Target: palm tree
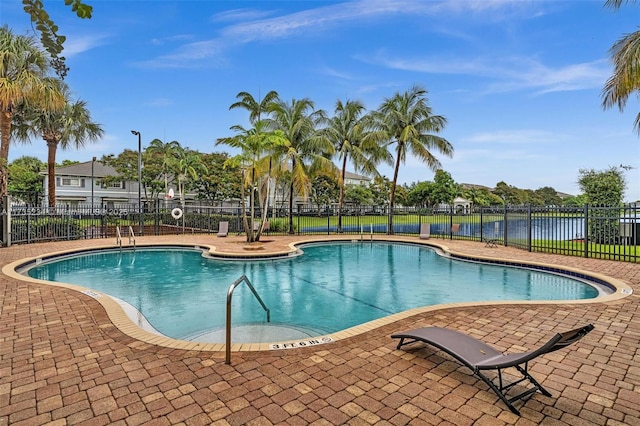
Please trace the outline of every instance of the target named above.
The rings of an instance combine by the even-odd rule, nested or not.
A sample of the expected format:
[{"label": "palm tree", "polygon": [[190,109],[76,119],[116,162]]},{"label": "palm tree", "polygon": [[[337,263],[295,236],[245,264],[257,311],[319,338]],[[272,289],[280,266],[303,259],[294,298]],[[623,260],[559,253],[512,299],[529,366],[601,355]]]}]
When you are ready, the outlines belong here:
[{"label": "palm tree", "polygon": [[[243,222],[248,242],[259,241],[263,226],[265,222],[268,209],[270,180],[271,178],[272,154],[285,145],[286,140],[282,131],[278,130],[269,131],[267,122],[258,119],[255,123],[253,128],[247,129],[237,125],[231,127],[237,134],[236,136],[218,139],[215,145],[224,144],[234,148],[239,148],[242,152],[238,156],[231,158],[228,164],[235,164],[241,166],[243,177],[242,188],[249,187],[251,191],[249,195],[251,215],[250,224],[246,215],[246,210],[243,206]],[[262,221],[258,232],[254,236],[254,210],[255,206],[254,197],[257,189],[259,194],[264,194],[260,203],[262,210]],[[244,204],[244,191],[241,199]]]},{"label": "palm tree", "polygon": [[14,35],[5,24],[0,30],[0,197],[7,194],[8,163],[9,149],[11,138],[11,128],[13,115],[17,107],[22,103],[27,101],[46,110],[61,108],[64,104],[64,99],[58,91],[56,85],[46,75],[49,68],[47,55],[37,45],[35,40],[30,37]]},{"label": "palm tree", "polygon": [[480,189],[475,187],[467,188],[463,193],[464,197],[468,199],[474,206],[481,206],[486,205],[486,200],[483,193]]},{"label": "palm tree", "polygon": [[316,124],[325,117],[322,110],[314,110],[314,104],[308,97],[300,100],[293,99],[290,103],[279,101],[272,104],[269,110],[273,117],[273,124],[274,128],[283,132],[286,142],[280,153],[284,167],[289,168],[291,173],[289,185],[289,233],[294,234],[293,217],[293,205],[294,193],[306,197],[311,186],[310,175],[310,168],[330,170],[334,166],[329,158],[334,152],[333,146],[323,138],[316,136]]},{"label": "palm tree", "polygon": [[[178,150],[177,151],[177,160],[174,165],[177,172],[178,189],[180,196],[180,200],[183,211],[185,207],[185,193],[188,188],[188,180],[197,180],[199,174],[203,169],[203,165],[200,159],[200,154],[196,151],[187,148]],[[183,227],[184,225],[184,215],[183,217]]]},{"label": "palm tree", "polygon": [[[255,125],[261,122],[263,113],[268,113],[272,105],[278,101],[280,95],[275,91],[268,91],[264,98],[256,100],[252,95],[247,92],[240,92],[235,96],[239,100],[231,105],[228,109],[243,108],[249,112],[249,122]],[[267,179],[263,179],[259,194],[266,192],[264,207],[262,216],[261,226],[258,232],[258,239],[265,221],[269,206],[269,194],[268,194],[272,179],[272,156],[269,156]],[[257,130],[267,132],[272,130],[267,120],[254,128]],[[249,233],[254,232],[252,227]],[[250,195],[253,197],[253,191]]]},{"label": "palm tree", "polygon": [[66,103],[62,109],[50,110],[43,109],[24,102],[20,108],[20,112],[17,116],[16,134],[19,140],[27,140],[32,136],[40,136],[46,142],[48,150],[48,207],[55,207],[56,197],[55,190],[56,186],[55,177],[56,154],[59,147],[64,150],[72,148],[77,149],[84,147],[86,143],[96,141],[104,134],[100,125],[92,121],[86,102],[80,100],[72,101],[68,86],[60,80],[56,80],[59,92],[64,98]]},{"label": "palm tree", "polygon": [[[617,104],[620,111],[623,111],[630,95],[635,92],[640,92],[640,31],[636,31],[625,35],[613,44],[610,50],[611,60],[614,66],[614,70],[612,75],[606,82],[602,92],[602,105],[605,110]],[[607,0],[606,5],[615,9],[619,9],[624,0]],[[640,133],[640,113],[638,113],[634,122],[634,127],[636,132]]]},{"label": "palm tree", "polygon": [[382,160],[387,152],[378,145],[372,135],[370,125],[370,117],[364,114],[365,108],[361,102],[350,100],[344,102],[337,100],[335,108],[334,116],[328,120],[328,125],[321,131],[321,136],[332,143],[338,158],[341,162],[340,170],[338,214],[338,222],[337,229],[338,233],[342,233],[342,209],[345,197],[345,179],[347,163],[350,159],[353,164],[356,172],[369,175],[378,173],[376,167],[378,163]]},{"label": "palm tree", "polygon": [[439,115],[434,115],[426,97],[427,91],[416,85],[403,93],[397,92],[392,98],[386,98],[374,114],[379,127],[385,135],[387,148],[395,147],[395,164],[389,200],[388,233],[393,235],[393,213],[395,196],[400,165],[406,161],[407,154],[413,155],[428,166],[431,170],[435,171],[441,168],[440,161],[430,152],[434,149],[448,156],[453,156],[453,147],[446,139],[432,134],[442,131],[446,124],[446,118]]},{"label": "palm tree", "polygon": [[250,112],[249,121],[252,125],[253,124],[261,120],[262,113],[267,112],[271,104],[278,101],[279,94],[275,91],[269,91],[263,99],[257,101],[252,95],[247,92],[239,92],[235,97],[240,100],[232,104],[229,108],[229,110],[236,108],[242,108]]},{"label": "palm tree", "polygon": [[[168,194],[169,175],[173,165],[177,160],[177,154],[182,147],[178,141],[173,141],[165,143],[158,139],[154,139],[150,143],[146,151],[151,155],[160,157],[160,169],[163,176],[164,182],[165,195]],[[166,202],[169,198],[165,198]]]}]

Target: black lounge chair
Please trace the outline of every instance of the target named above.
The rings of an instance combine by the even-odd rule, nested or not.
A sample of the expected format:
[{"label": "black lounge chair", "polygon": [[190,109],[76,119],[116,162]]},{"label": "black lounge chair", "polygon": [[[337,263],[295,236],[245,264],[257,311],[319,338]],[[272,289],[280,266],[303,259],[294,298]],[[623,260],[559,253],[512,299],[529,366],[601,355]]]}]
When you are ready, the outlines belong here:
[{"label": "black lounge chair", "polygon": [[[589,325],[573,330],[557,334],[546,343],[538,349],[527,352],[510,354],[504,354],[477,339],[457,331],[444,328],[434,327],[420,328],[392,335],[391,337],[400,339],[397,348],[416,342],[422,342],[437,347],[450,355],[472,370],[474,374],[484,381],[515,414],[520,415],[519,411],[513,406],[512,402],[522,399],[538,391],[547,397],[552,395],[530,375],[528,369],[528,362],[539,356],[561,349],[579,340],[591,331],[595,327],[590,323]],[[523,377],[511,383],[503,383],[502,370],[514,367]],[[505,394],[513,387],[527,379],[533,386],[515,396],[508,398]],[[498,384],[482,373],[486,370],[496,370],[498,374]]]}]

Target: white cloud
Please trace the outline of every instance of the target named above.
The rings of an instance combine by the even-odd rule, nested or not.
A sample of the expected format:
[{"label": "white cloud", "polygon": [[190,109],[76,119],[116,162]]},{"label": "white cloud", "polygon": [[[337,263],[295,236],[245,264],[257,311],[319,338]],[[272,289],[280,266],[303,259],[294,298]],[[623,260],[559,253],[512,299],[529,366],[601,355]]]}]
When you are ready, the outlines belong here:
[{"label": "white cloud", "polygon": [[497,144],[520,145],[524,144],[537,145],[545,143],[556,143],[559,141],[568,139],[563,135],[551,132],[539,130],[522,129],[524,130],[502,130],[491,132],[478,133],[465,138],[461,138],[461,142],[467,142],[473,144]]},{"label": "white cloud", "polygon": [[147,106],[154,107],[167,107],[173,105],[173,101],[169,99],[165,98],[156,98],[146,103]]},{"label": "white cloud", "polygon": [[570,91],[600,88],[611,72],[607,60],[601,59],[589,62],[563,65],[555,67],[545,65],[535,59],[524,57],[497,58],[493,57],[455,58],[433,56],[422,58],[391,58],[383,50],[370,57],[358,57],[362,61],[393,69],[432,74],[444,74],[473,76],[488,80],[496,80],[483,90],[484,94],[500,93],[525,90],[533,90],[535,94],[542,94],[561,91]]},{"label": "white cloud", "polygon": [[497,9],[514,9],[514,2],[506,0],[462,2],[458,1],[440,2],[404,0],[359,0],[355,1],[337,3],[270,18],[262,18],[276,12],[267,12],[248,9],[237,9],[217,14],[212,17],[213,22],[245,20],[221,29],[219,37],[183,46],[175,53],[163,56],[139,64],[154,67],[188,67],[194,65],[187,62],[202,60],[221,54],[233,46],[260,41],[269,41],[294,37],[313,32],[318,33],[325,32],[338,26],[353,23],[361,23],[371,19],[387,19],[390,15],[405,16],[430,15],[434,16],[440,13],[455,13],[468,15],[470,10],[475,13],[488,12],[495,20]]},{"label": "white cloud", "polygon": [[98,35],[95,34],[91,35],[68,37],[64,44],[64,49],[63,54],[66,58],[70,58],[81,53],[91,50],[107,43],[108,36],[104,35]]},{"label": "white cloud", "polygon": [[179,34],[174,36],[159,38],[155,38],[151,39],[151,44],[159,46],[164,45],[168,43],[179,42],[184,42],[184,41],[193,39],[193,35],[185,34]]},{"label": "white cloud", "polygon": [[143,67],[156,68],[192,68],[202,66],[201,61],[211,59],[210,63],[217,65],[225,62],[221,54],[227,47],[217,40],[204,41],[187,44],[183,46],[171,54],[160,56],[152,60],[135,62],[135,65]]},{"label": "white cloud", "polygon": [[214,15],[211,19],[213,22],[236,21],[248,21],[252,20],[263,19],[272,13],[254,9],[248,9],[235,9],[218,13]]}]

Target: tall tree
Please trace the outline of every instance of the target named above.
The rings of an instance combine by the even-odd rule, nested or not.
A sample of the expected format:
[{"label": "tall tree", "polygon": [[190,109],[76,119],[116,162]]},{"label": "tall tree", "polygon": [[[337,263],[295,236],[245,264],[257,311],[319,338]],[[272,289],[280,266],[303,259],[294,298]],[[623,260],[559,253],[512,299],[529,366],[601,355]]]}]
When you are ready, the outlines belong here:
[{"label": "tall tree", "polygon": [[237,108],[241,108],[247,110],[249,113],[249,123],[254,124],[262,119],[262,114],[267,112],[272,104],[278,101],[279,94],[275,91],[269,91],[264,98],[256,100],[252,95],[247,92],[240,92],[235,96],[238,100],[229,107],[229,110]]},{"label": "tall tree", "polygon": [[178,141],[164,142],[159,139],[153,139],[145,151],[151,156],[156,158],[164,183],[165,196],[168,192],[169,188],[170,179],[174,177],[171,172],[174,165],[178,160],[178,154],[182,148]]},{"label": "tall tree", "polygon": [[[247,239],[247,242],[259,241],[263,226],[266,219],[269,196],[270,176],[272,160],[272,154],[280,149],[286,142],[283,131],[277,130],[269,131],[267,122],[261,120],[255,122],[254,128],[246,129],[238,124],[230,128],[237,133],[234,137],[219,138],[216,144],[224,144],[241,150],[240,154],[226,164],[240,167],[243,174],[243,188],[247,186],[250,190],[249,197],[251,214],[250,221],[246,216],[246,209],[243,208],[243,222]],[[259,191],[264,188],[263,202],[261,202],[262,210],[262,219],[260,227],[254,235],[254,214],[256,191]],[[242,200],[244,204],[244,195]]]},{"label": "tall tree", "polygon": [[[200,159],[200,153],[196,151],[186,148],[178,151],[177,155],[178,155],[175,165],[175,169],[177,174],[178,187],[181,205],[184,211],[185,203],[185,192],[190,189],[192,182],[194,182],[198,179],[199,173],[203,171],[203,165]],[[183,217],[183,227],[184,225],[184,215]]]},{"label": "tall tree", "polygon": [[455,198],[461,194],[461,186],[455,182],[449,173],[441,169],[435,171],[433,191],[432,193],[434,204],[440,204],[440,203],[453,205]]},{"label": "tall tree", "polygon": [[[620,228],[620,211],[617,209],[602,209],[602,207],[619,207],[622,202],[626,186],[626,182],[622,169],[615,167],[610,167],[608,170],[598,171],[591,169],[580,169],[578,183],[593,211],[589,214],[588,230],[589,236],[593,241],[603,244],[614,244],[618,242],[617,232],[611,232]],[[594,220],[597,216],[599,220]]]},{"label": "tall tree", "polygon": [[56,186],[55,175],[56,154],[59,147],[64,150],[82,148],[89,142],[97,141],[103,134],[101,126],[93,121],[85,101],[77,100],[73,101],[68,86],[61,80],[57,80],[58,90],[63,96],[66,104],[61,109],[49,110],[41,108],[28,102],[21,104],[21,111],[19,115],[19,123],[16,127],[16,133],[21,141],[36,135],[40,136],[46,142],[48,150],[48,207],[55,207],[56,196],[55,191]]},{"label": "tall tree", "polygon": [[62,108],[65,101],[53,79],[47,77],[48,65],[46,53],[38,47],[36,41],[30,37],[14,35],[6,25],[0,28],[0,196],[7,195],[7,171],[12,122],[14,113],[20,104],[27,102],[34,106],[47,110]]},{"label": "tall tree", "polygon": [[548,206],[553,205],[558,205],[562,204],[562,197],[558,196],[557,192],[554,188],[550,187],[542,187],[535,190],[539,197],[543,200],[543,204]]},{"label": "tall tree", "polygon": [[622,202],[627,184],[623,173],[621,169],[617,167],[611,167],[606,170],[599,171],[592,169],[580,169],[578,183],[582,191],[587,197],[588,203],[599,206],[619,206]]},{"label": "tall tree", "polygon": [[362,185],[355,185],[348,188],[345,192],[345,199],[356,206],[357,210],[363,205],[368,205],[372,204],[374,199],[374,195],[369,187]]},{"label": "tall tree", "polygon": [[324,139],[316,136],[316,126],[320,120],[324,118],[324,113],[320,110],[315,110],[314,104],[308,97],[298,100],[292,99],[290,103],[279,101],[273,104],[270,108],[275,128],[282,131],[286,140],[282,152],[283,164],[292,172],[289,184],[289,233],[294,234],[293,213],[293,203],[295,194],[306,198],[311,187],[310,173],[313,168],[320,170],[329,170],[335,167],[329,158],[334,152],[333,146]]},{"label": "tall tree", "polygon": [[343,101],[339,100],[335,104],[334,116],[329,119],[327,125],[319,135],[332,144],[340,162],[340,174],[338,208],[338,222],[337,229],[338,233],[342,233],[342,210],[345,198],[345,179],[347,164],[351,160],[355,172],[369,175],[378,174],[376,167],[382,159],[386,159],[387,150],[382,149],[372,136],[369,116],[365,115],[365,107],[361,102],[352,100]]},{"label": "tall tree", "polygon": [[384,132],[387,149],[394,149],[395,163],[389,200],[388,233],[393,235],[393,212],[398,178],[400,166],[405,163],[408,154],[412,155],[427,165],[431,170],[435,171],[441,168],[441,163],[431,151],[436,150],[445,155],[452,156],[454,150],[452,145],[445,139],[434,134],[441,132],[446,124],[446,118],[439,115],[433,115],[426,96],[428,92],[423,88],[416,85],[403,93],[397,92],[393,97],[385,99],[374,114],[379,128]]},{"label": "tall tree", "polygon": [[226,153],[202,154],[201,159],[204,166],[204,170],[196,183],[197,198],[206,200],[219,201],[238,199],[240,196],[240,188],[241,182],[239,170],[233,167],[225,166],[225,162],[231,157]]},{"label": "tall tree", "polygon": [[[273,128],[268,120],[263,120],[263,114],[268,115],[272,106],[279,101],[279,94],[274,90],[270,90],[262,99],[259,94],[257,101],[249,92],[241,92],[236,95],[237,102],[230,105],[229,110],[236,108],[243,108],[249,112],[249,122],[255,126],[254,130],[262,132],[270,132]],[[265,161],[267,165],[266,177],[262,178],[258,194],[263,196],[263,202],[259,203],[264,206],[262,213],[262,219],[257,238],[259,239],[265,222],[267,213],[269,209],[270,191],[272,180],[274,180],[274,187],[276,186],[277,179],[280,174],[276,169],[275,180],[273,165],[275,152],[272,150],[269,155],[269,159]],[[267,137],[267,139],[271,138],[272,134]],[[258,136],[255,133],[253,137]],[[253,215],[251,219],[253,222]]]},{"label": "tall tree", "polygon": [[40,205],[39,199],[42,194],[43,182],[43,177],[42,173],[46,168],[46,164],[35,157],[27,156],[23,156],[13,161],[9,166],[9,176],[8,189],[10,194],[16,199],[30,205],[36,206]]},{"label": "tall tree", "polygon": [[324,206],[328,208],[331,203],[335,202],[339,194],[339,187],[338,183],[335,179],[335,176],[331,176],[324,174],[320,174],[313,178],[312,183],[311,197],[313,202],[318,206],[318,215],[322,215],[322,207]]},{"label": "tall tree", "polygon": [[[610,50],[611,60],[614,66],[613,74],[606,82],[602,92],[602,104],[603,108],[607,109],[617,104],[620,111],[623,111],[630,95],[634,93],[640,94],[640,31],[636,31],[625,35],[614,43]],[[618,10],[624,1],[624,0],[607,0],[605,5]],[[640,133],[640,113],[638,113],[634,122],[634,127],[636,132]]]},{"label": "tall tree", "polygon": [[434,194],[434,183],[427,181],[423,181],[411,185],[408,189],[407,200],[409,204],[421,207],[432,207],[436,205]]}]

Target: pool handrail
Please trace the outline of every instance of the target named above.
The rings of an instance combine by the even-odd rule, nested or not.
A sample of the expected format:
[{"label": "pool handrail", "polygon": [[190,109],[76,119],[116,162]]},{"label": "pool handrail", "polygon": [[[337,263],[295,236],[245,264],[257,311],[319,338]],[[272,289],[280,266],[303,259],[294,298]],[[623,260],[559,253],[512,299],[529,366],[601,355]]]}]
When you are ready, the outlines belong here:
[{"label": "pool handrail", "polygon": [[118,225],[116,228],[116,244],[118,244],[121,249],[122,246],[122,238],[120,228]]},{"label": "pool handrail", "polygon": [[231,302],[234,289],[243,282],[247,284],[254,295],[262,307],[266,312],[267,318],[267,322],[270,322],[270,309],[265,304],[247,277],[243,274],[242,276],[232,283],[228,290],[227,296],[226,309],[226,355],[225,364],[231,364]]},{"label": "pool handrail", "polygon": [[[128,228],[128,234],[129,244],[133,243],[135,249],[135,234],[131,225]],[[116,226],[116,240],[117,238],[116,245],[117,243],[121,249],[122,247],[122,236],[120,228],[120,226]]]},{"label": "pool handrail", "polygon": [[133,243],[135,249],[135,243],[136,245],[135,238],[135,234],[133,230],[132,226],[129,226],[129,244]]}]

